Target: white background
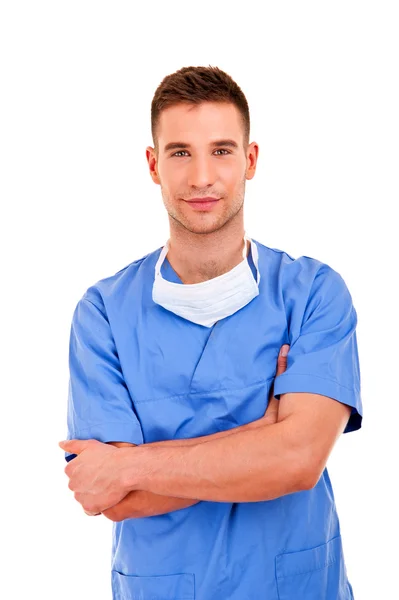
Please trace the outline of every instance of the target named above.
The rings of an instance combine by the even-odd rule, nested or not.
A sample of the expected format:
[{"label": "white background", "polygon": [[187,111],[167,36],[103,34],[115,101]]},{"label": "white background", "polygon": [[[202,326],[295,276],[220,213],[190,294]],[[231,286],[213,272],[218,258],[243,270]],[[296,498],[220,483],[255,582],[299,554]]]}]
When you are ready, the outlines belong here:
[{"label": "white background", "polygon": [[363,429],[340,437],[328,462],[341,525],[348,574],[357,600],[399,597],[397,577],[398,518],[397,485],[397,366],[398,216],[398,68],[398,20],[395,2],[342,1],[328,2],[150,2],[147,7],[131,2],[48,1],[22,2],[8,0],[0,8],[0,127],[1,163],[2,374],[1,563],[0,596],[9,600],[33,597],[52,600],[110,599],[111,520],[86,516],[66,484],[64,453],[56,444],[66,436],[69,329],[74,306],[89,286],[164,244],[168,236],[168,223],[160,192],[150,178],[144,149],[152,143],[150,132],[150,104],[156,88],[164,76],[186,65],[217,65],[232,76],[245,92],[251,111],[251,141],[258,141],[260,150],[256,177],[246,185],[246,227],[248,234],[268,246],[284,250],[295,257],[307,254],[329,264],[345,278],[357,311],[364,414]]}]

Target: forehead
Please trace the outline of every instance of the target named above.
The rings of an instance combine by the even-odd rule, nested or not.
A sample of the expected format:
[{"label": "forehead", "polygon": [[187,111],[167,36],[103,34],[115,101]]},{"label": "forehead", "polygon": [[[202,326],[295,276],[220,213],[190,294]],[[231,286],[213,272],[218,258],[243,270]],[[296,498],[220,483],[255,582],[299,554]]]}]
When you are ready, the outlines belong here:
[{"label": "forehead", "polygon": [[234,138],[239,144],[243,134],[243,127],[240,112],[234,104],[222,102],[205,102],[198,105],[183,103],[164,109],[160,115],[158,137],[161,148],[168,143],[175,141],[197,142],[206,141],[217,138]]}]

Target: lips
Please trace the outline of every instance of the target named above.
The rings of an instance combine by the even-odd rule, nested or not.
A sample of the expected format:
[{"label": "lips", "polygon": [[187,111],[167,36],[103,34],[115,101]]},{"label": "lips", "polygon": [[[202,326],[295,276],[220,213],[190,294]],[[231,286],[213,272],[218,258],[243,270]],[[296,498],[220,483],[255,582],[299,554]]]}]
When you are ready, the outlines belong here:
[{"label": "lips", "polygon": [[206,211],[212,210],[212,208],[216,206],[220,199],[212,197],[205,197],[203,198],[194,198],[185,202],[191,206],[189,207],[195,210]]},{"label": "lips", "polygon": [[194,198],[186,201],[192,203],[193,202],[197,203],[204,202],[214,202],[219,200],[219,198],[209,197],[206,197],[202,198]]}]

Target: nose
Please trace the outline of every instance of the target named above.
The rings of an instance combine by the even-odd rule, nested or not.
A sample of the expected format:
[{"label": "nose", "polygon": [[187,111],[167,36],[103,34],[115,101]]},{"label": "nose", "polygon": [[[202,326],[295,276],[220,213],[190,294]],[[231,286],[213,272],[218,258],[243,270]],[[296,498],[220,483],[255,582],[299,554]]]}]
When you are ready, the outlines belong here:
[{"label": "nose", "polygon": [[197,157],[191,160],[188,173],[188,184],[193,187],[201,189],[205,189],[206,187],[211,186],[215,183],[215,170],[213,166],[210,158],[206,157]]}]

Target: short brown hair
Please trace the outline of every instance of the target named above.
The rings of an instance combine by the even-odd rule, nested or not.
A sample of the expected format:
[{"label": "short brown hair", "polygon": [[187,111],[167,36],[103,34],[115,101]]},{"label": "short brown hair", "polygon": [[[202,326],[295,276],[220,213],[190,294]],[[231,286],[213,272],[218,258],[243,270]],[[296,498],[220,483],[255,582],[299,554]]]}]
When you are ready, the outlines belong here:
[{"label": "short brown hair", "polygon": [[195,66],[184,67],[175,72],[164,77],[155,92],[151,105],[151,130],[155,150],[158,155],[157,130],[160,114],[163,109],[181,103],[200,104],[205,101],[232,103],[237,107],[242,117],[244,133],[244,147],[248,146],[250,131],[250,119],[248,103],[244,94],[241,89],[229,75],[217,67],[213,67],[209,65],[209,67]]}]

